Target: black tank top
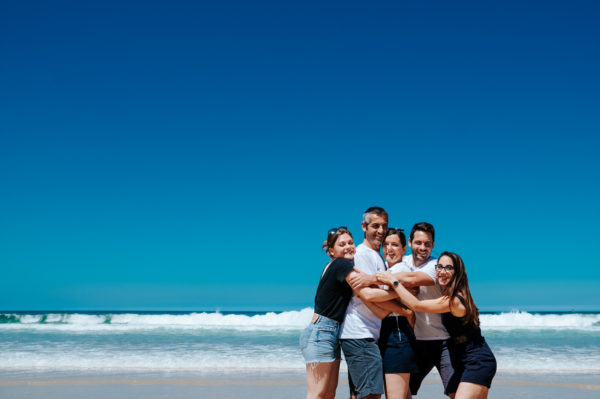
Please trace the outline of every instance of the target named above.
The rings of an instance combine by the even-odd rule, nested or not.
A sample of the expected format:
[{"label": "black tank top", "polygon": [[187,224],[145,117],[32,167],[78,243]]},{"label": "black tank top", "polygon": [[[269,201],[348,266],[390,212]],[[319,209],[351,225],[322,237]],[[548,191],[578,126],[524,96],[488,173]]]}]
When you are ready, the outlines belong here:
[{"label": "black tank top", "polygon": [[[481,332],[480,328],[471,324],[464,325],[464,321],[465,317],[457,317],[453,315],[449,312],[442,314],[442,322],[449,334],[452,338],[461,337],[465,337],[471,339],[481,338]],[[463,305],[465,304],[464,298],[458,294],[457,296]]]}]

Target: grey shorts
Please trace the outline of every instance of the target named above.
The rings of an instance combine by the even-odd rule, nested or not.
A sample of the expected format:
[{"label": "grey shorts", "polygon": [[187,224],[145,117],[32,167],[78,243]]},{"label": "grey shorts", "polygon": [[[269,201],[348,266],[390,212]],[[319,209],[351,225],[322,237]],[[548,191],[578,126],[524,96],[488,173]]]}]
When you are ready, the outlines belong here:
[{"label": "grey shorts", "polygon": [[382,360],[377,342],[373,339],[342,339],[341,345],[347,365],[351,384],[351,388],[358,398],[362,398],[372,394],[380,395],[384,393],[384,384],[383,377]]}]

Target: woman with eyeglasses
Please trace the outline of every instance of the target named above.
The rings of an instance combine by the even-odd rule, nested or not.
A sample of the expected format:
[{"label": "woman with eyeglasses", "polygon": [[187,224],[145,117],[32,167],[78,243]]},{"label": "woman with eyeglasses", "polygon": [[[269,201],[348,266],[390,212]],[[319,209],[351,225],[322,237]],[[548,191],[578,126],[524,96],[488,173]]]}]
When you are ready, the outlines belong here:
[{"label": "woman with eyeglasses", "polygon": [[[410,372],[417,372],[417,364],[412,344],[415,339],[413,328],[415,319],[414,312],[405,308],[402,313],[391,313],[386,317],[382,319],[381,331],[378,343],[383,361],[383,367],[385,382],[386,399],[405,399],[409,391]],[[406,237],[402,229],[388,228],[382,247],[383,254],[390,273],[405,272],[410,272],[407,266],[401,263],[403,257],[407,249],[406,243]],[[412,291],[416,296],[419,287],[415,287],[416,291]]]},{"label": "woman with eyeglasses", "polygon": [[471,296],[464,264],[460,256],[450,252],[445,252],[440,255],[436,268],[436,274],[437,280],[442,289],[442,294],[440,298],[420,301],[397,281],[389,271],[376,273],[378,280],[394,289],[404,304],[414,311],[429,313],[441,313],[444,326],[450,335],[449,348],[452,362],[455,372],[449,382],[447,391],[449,396],[454,399],[487,399],[489,389],[496,370],[496,360],[485,340],[481,334],[478,310]]},{"label": "woman with eyeglasses", "polygon": [[300,337],[300,346],[306,365],[308,393],[306,398],[335,398],[341,357],[339,337],[339,331],[345,315],[346,310],[354,292],[347,281],[351,277],[357,277],[353,263],[355,248],[352,235],[345,226],[329,230],[327,238],[322,247],[332,260],[326,265],[321,275],[315,298],[314,314],[310,323],[302,333]]}]

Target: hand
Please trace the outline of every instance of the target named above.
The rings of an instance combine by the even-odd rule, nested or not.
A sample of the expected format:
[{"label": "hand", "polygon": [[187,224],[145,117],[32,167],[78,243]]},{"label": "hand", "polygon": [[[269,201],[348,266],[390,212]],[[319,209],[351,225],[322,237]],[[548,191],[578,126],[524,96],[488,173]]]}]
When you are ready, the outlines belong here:
[{"label": "hand", "polygon": [[394,281],[397,281],[389,271],[381,271],[376,274],[377,280],[383,283],[388,285],[392,285]]},{"label": "hand", "polygon": [[416,321],[416,317],[415,312],[412,312],[411,310],[411,314],[409,316],[405,316],[407,319],[412,328],[414,329],[414,326]]},{"label": "hand", "polygon": [[374,276],[369,274],[363,273],[358,270],[354,269],[354,273],[349,276],[347,280],[352,289],[357,289],[369,286],[373,284],[378,280]]}]

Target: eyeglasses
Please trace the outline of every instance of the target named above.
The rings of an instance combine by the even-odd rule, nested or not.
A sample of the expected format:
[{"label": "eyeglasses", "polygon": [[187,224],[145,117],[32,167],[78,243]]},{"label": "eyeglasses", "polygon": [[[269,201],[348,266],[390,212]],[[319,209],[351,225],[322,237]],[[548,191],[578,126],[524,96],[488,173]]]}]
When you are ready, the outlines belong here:
[{"label": "eyeglasses", "polygon": [[454,267],[453,265],[449,265],[445,266],[444,265],[436,264],[435,266],[435,270],[438,272],[444,271],[447,272],[452,272],[454,271]]},{"label": "eyeglasses", "polygon": [[345,226],[341,226],[336,228],[331,228],[328,232],[328,237],[337,233],[339,229],[340,230],[347,230],[349,229]]}]

